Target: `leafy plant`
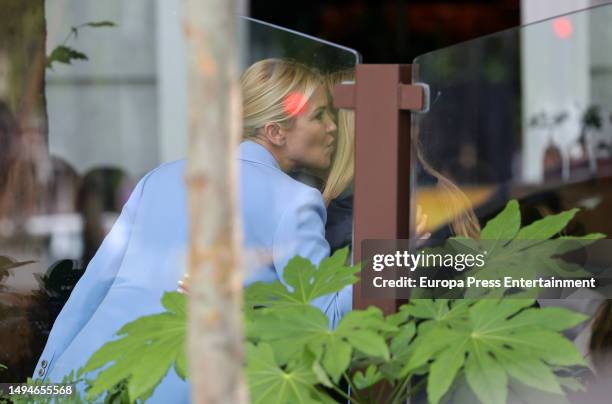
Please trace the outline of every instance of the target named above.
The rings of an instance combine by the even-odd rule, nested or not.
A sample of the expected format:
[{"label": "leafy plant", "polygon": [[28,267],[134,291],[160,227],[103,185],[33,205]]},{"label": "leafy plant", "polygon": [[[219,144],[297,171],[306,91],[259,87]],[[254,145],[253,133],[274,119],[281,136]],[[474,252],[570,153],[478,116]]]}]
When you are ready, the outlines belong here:
[{"label": "leafy plant", "polygon": [[113,27],[117,25],[110,21],[101,21],[97,22],[90,22],[71,27],[70,32],[61,44],[55,47],[47,58],[46,67],[53,70],[53,63],[55,62],[69,64],[74,60],[88,60],[88,57],[83,53],[74,49],[66,44],[74,36],[75,40],[78,36],[79,30],[85,27],[99,28],[100,27]]},{"label": "leafy plant", "polygon": [[[385,317],[377,307],[351,312],[341,319],[336,329],[330,330],[326,315],[310,303],[318,297],[337,292],[356,281],[357,266],[345,266],[348,252],[345,248],[322,262],[318,268],[299,256],[292,259],[285,269],[284,280],[289,288],[280,282],[252,284],[245,292],[245,306],[247,357],[246,371],[252,402],[257,403],[335,403],[332,393],[354,403],[378,403],[385,396],[385,402],[398,403],[423,391],[431,403],[450,402],[461,396],[487,403],[504,403],[508,397],[508,387],[513,385],[513,390],[535,389],[559,398],[569,389],[579,389],[582,385],[572,376],[571,369],[585,364],[572,343],[563,337],[561,332],[584,321],[586,317],[561,308],[536,308],[534,299],[516,299],[494,298],[477,300],[415,299],[401,307],[397,313]],[[92,399],[110,389],[132,401],[149,397],[172,365],[181,377],[188,379],[185,354],[186,319],[184,295],[173,292],[165,294],[162,301],[167,312],[141,318],[123,327],[119,332],[120,339],[108,343],[91,357],[83,372],[93,371],[110,364],[90,385],[85,397]],[[499,254],[524,239],[549,239],[565,228],[575,211],[547,217],[521,229],[517,203],[513,201],[483,229],[483,236],[499,241]],[[385,382],[385,388],[375,389],[370,387]],[[350,397],[346,385],[351,387]]]},{"label": "leafy plant", "polygon": [[[15,404],[50,404],[54,403],[65,404],[87,404],[88,402],[82,396],[79,391],[75,388],[71,395],[34,395],[26,394],[10,395],[6,392],[4,396],[0,393],[0,403],[5,402]],[[73,389],[78,383],[83,382],[87,385],[90,382],[77,376],[76,372],[72,371],[64,377],[61,382],[62,385],[72,385]],[[29,387],[34,387],[48,384],[40,380],[35,380],[29,377],[24,384]],[[112,402],[104,402],[109,404]]]},{"label": "leafy plant", "polygon": [[[585,276],[589,274],[583,267],[574,262],[565,259],[563,255],[585,247],[605,237],[603,233],[591,233],[584,236],[558,236],[575,216],[579,209],[573,209],[545,217],[521,228],[521,216],[518,202],[512,199],[499,214],[488,222],[481,232],[479,240],[462,237],[452,237],[445,241],[443,246],[426,249],[426,253],[467,253],[475,255],[482,254],[486,256],[485,265],[479,268],[473,268],[468,272],[464,272],[457,278],[461,279],[469,276],[477,279],[500,280],[509,275],[516,278],[534,279],[539,276],[556,276],[564,278]],[[501,296],[508,289],[500,288],[473,288],[465,289],[465,294],[458,294],[455,290],[454,295],[472,298],[489,293],[495,293]],[[443,297],[450,297],[446,290],[436,290],[431,293],[423,289],[416,289],[412,296],[423,297]],[[538,292],[536,288],[528,289],[525,294],[535,298]]]},{"label": "leafy plant", "polygon": [[99,369],[112,361],[113,365],[101,371],[87,392],[86,397],[90,400],[95,398],[126,380],[126,385],[129,397],[133,400],[140,399],[144,400],[151,395],[155,387],[163,378],[173,364],[180,378],[185,379],[187,371],[185,349],[186,327],[186,298],[177,292],[163,294],[162,303],[167,312],[142,317],[124,326],[118,331],[119,339],[106,344],[96,352],[87,362],[82,371],[86,373]]}]

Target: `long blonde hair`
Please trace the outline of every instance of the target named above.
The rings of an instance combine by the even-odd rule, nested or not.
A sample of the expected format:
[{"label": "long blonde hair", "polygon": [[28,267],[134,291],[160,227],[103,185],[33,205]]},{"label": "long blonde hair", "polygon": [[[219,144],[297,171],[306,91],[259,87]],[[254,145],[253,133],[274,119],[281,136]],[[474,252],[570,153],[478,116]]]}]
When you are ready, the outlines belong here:
[{"label": "long blonde hair", "polygon": [[[322,193],[326,204],[337,197],[351,185],[354,177],[354,111],[342,109],[338,111],[336,150],[333,161],[330,167]],[[426,172],[437,179],[439,187],[445,195],[449,204],[453,206],[468,206],[465,210],[459,214],[454,215],[450,225],[454,234],[475,238],[480,236],[480,226],[469,200],[463,191],[448,178],[434,168],[428,163],[423,155],[421,146],[415,133],[412,139],[412,146],[416,152],[417,159],[421,164]],[[354,80],[354,70],[346,70],[330,74],[327,78],[327,86],[329,93],[333,95],[333,87],[340,82]]]},{"label": "long blonde hair", "polygon": [[[352,110],[340,109],[337,115],[337,124],[336,147],[331,166],[330,166],[322,193],[326,204],[336,198],[350,186],[353,180],[354,174],[354,113]],[[333,94],[333,85],[346,81],[354,80],[354,70],[345,70],[331,74],[327,78],[326,83],[329,94]]]},{"label": "long blonde hair", "polygon": [[[291,112],[301,110],[315,92],[323,83],[323,78],[316,70],[291,60],[270,58],[259,61],[250,66],[241,76],[241,83],[243,103],[243,139],[256,137],[263,126],[267,123],[276,123],[286,128],[291,127],[294,121],[295,114]],[[298,94],[299,105],[294,105],[290,108],[287,107],[287,99],[293,94]]]}]

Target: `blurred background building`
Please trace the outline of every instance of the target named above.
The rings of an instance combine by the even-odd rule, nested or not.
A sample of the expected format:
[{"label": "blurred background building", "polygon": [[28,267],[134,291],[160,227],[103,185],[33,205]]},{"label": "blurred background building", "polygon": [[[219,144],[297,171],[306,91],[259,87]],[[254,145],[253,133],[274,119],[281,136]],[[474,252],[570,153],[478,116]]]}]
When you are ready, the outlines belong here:
[{"label": "blurred background building", "polygon": [[[0,363],[8,363],[14,374],[0,374],[0,379],[27,375],[63,302],[120,211],[135,182],[155,166],[185,157],[187,145],[187,91],[182,0],[0,0],[0,153],[0,240],[0,340],[15,344],[0,351]],[[462,187],[482,220],[497,212],[510,197],[534,200],[534,216],[576,206],[586,208],[574,230],[611,232],[608,217],[612,204],[609,182],[596,181],[612,178],[612,6],[558,18],[523,28],[519,26],[610,2],[597,0],[368,0],[316,1],[239,0],[237,13],[287,28],[359,51],[364,63],[417,63],[414,79],[431,85],[431,112],[415,117],[424,153],[430,164]],[[417,167],[416,197],[428,210],[431,231],[443,229],[454,212],[445,212],[444,202],[433,188],[435,182]],[[60,47],[68,47],[70,63],[47,64],[45,59]],[[265,44],[240,51],[265,56]],[[347,51],[352,64],[355,54]]]}]

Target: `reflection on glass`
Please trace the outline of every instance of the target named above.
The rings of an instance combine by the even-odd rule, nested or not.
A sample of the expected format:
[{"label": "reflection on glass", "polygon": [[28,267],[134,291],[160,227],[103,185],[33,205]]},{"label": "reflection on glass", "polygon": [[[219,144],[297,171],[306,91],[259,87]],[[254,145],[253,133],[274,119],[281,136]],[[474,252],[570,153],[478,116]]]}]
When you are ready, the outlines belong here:
[{"label": "reflection on glass", "polygon": [[[576,207],[587,208],[573,225],[576,233],[593,232],[612,234],[611,222],[600,219],[611,201],[608,192],[609,166],[612,159],[612,77],[609,73],[612,61],[603,50],[611,34],[607,21],[612,14],[612,6],[603,6],[570,15],[499,33],[423,55],[415,59],[414,80],[429,84],[431,91],[430,113],[416,115],[417,135],[421,156],[425,164],[417,164],[417,200],[427,211],[431,231],[450,232],[445,224],[473,207],[481,223],[499,211],[510,198],[522,199],[527,221],[531,221],[545,213]],[[452,206],[448,202],[449,193],[441,193],[440,181],[430,172],[428,165],[460,188],[467,199]]]},{"label": "reflection on glass", "polygon": [[[517,199],[521,205],[522,224],[526,225],[549,215],[574,208],[582,209],[563,231],[565,235],[583,235],[597,232],[612,236],[612,222],[609,218],[612,205],[612,55],[608,50],[612,33],[612,6],[602,6],[491,35],[419,56],[414,62],[413,80],[429,85],[431,92],[429,113],[416,114],[414,140],[420,155],[415,165],[415,199],[429,219],[428,228],[434,238],[445,238],[452,234],[463,234],[458,224],[468,222],[474,217],[481,226],[502,210],[509,200]],[[602,299],[588,290],[580,290],[571,295],[579,300],[538,301],[540,305],[564,305],[593,316]],[[583,354],[587,355],[591,325],[585,325],[570,334]],[[602,252],[594,248],[588,251],[593,260],[584,268],[598,274],[609,261]]]},{"label": "reflection on glass", "polygon": [[[145,2],[73,2],[45,2],[34,14],[41,18],[31,25],[25,16],[14,23],[37,28],[23,36],[39,47],[18,43],[4,31],[0,33],[10,46],[0,49],[0,67],[11,74],[0,75],[0,242],[0,361],[9,369],[0,373],[0,381],[20,381],[40,371],[42,376],[57,363],[69,363],[69,358],[45,358],[47,368],[37,363],[56,318],[92,259],[101,248],[116,251],[126,246],[130,227],[118,222],[124,206],[145,174],[163,164],[182,159],[185,155],[187,124],[185,60],[177,2],[164,2],[156,9]],[[238,24],[243,40],[242,55],[244,68],[266,58],[291,59],[315,69],[320,80],[320,98],[328,126],[339,127],[328,163],[312,169],[293,171],[294,177],[313,185],[325,196],[335,228],[328,230],[332,250],[350,244],[352,224],[352,119],[343,112],[334,113],[329,106],[329,91],[326,85],[345,79],[358,60],[357,52],[249,19],[244,19]],[[139,278],[143,291],[157,282],[160,290],[173,290],[184,271],[185,235],[174,240],[157,239],[149,245],[151,251],[168,250],[167,262],[152,261],[148,256],[136,257],[150,272]],[[186,229],[186,221],[162,203],[167,194],[181,194],[184,190],[181,181],[170,187],[158,187],[160,204],[156,209],[156,220]],[[115,277],[111,270],[118,266],[110,262],[100,278],[116,291],[135,282],[127,272]],[[31,52],[32,68],[28,76],[14,76],[24,64],[20,59],[23,48]],[[159,311],[159,295],[144,294],[136,300],[142,306],[150,305],[149,312]],[[51,64],[47,58],[59,48],[69,49],[69,58],[60,57]],[[81,311],[93,314],[96,307],[87,307],[86,299]],[[71,34],[71,27],[78,27],[78,35]],[[75,341],[88,337],[75,333]],[[131,245],[122,253],[129,257]],[[338,164],[335,155],[344,156]],[[27,15],[23,9],[17,15]]]}]

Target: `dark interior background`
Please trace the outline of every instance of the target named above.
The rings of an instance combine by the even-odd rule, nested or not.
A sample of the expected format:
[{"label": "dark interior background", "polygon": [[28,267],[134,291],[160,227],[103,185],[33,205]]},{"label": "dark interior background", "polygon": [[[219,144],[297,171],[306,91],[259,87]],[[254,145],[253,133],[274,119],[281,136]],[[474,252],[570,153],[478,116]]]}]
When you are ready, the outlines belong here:
[{"label": "dark interior background", "polygon": [[362,55],[364,63],[409,63],[418,55],[470,39],[520,25],[520,0],[459,0],[451,1],[421,0],[384,0],[380,1],[350,0],[293,2],[289,5],[286,1],[274,0],[250,0],[250,13],[252,17],[302,32],[346,46],[357,49]]}]

